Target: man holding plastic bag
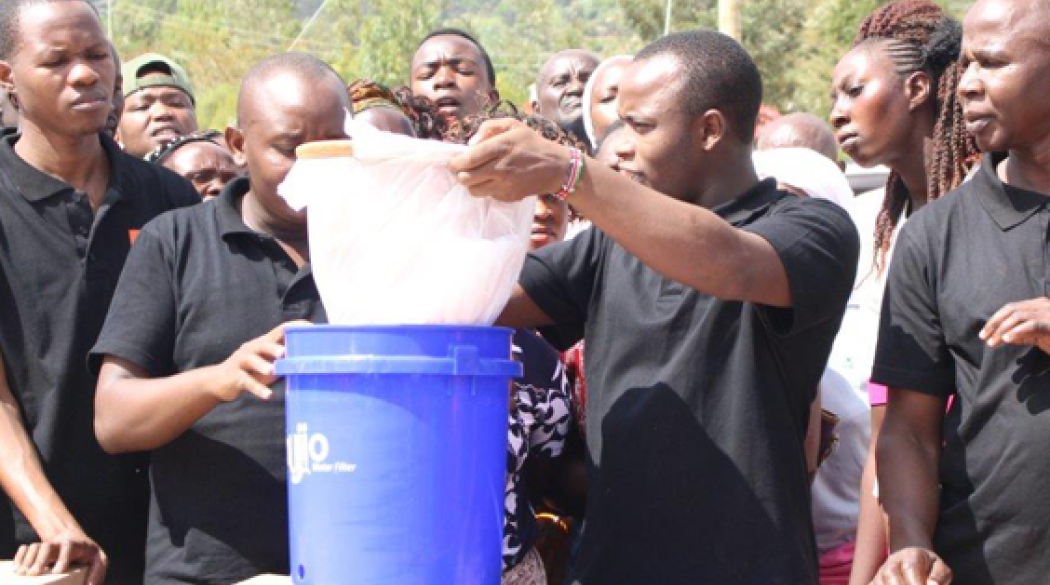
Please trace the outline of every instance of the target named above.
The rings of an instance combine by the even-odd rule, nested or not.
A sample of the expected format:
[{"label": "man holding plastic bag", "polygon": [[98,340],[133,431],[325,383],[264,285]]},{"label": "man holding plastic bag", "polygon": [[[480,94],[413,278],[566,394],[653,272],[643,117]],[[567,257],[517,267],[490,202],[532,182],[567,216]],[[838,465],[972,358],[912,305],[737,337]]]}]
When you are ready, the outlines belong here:
[{"label": "man holding plastic bag", "polygon": [[751,162],[751,140],[761,98],[761,80],[753,61],[733,39],[708,30],[666,36],[640,52],[623,76],[619,110],[629,129],[614,172],[509,120],[484,125],[471,149],[448,164],[473,194],[510,202],[538,193],[558,193],[596,226],[570,242],[552,245],[527,257],[519,284],[498,322],[519,327],[538,326],[548,339],[565,349],[586,335],[589,396],[587,419],[590,496],[575,577],[578,583],[812,584],[818,581],[804,449],[808,414],[849,294],[858,255],[858,236],[847,215],[831,203],[779,193],[773,180],[759,182]]}]

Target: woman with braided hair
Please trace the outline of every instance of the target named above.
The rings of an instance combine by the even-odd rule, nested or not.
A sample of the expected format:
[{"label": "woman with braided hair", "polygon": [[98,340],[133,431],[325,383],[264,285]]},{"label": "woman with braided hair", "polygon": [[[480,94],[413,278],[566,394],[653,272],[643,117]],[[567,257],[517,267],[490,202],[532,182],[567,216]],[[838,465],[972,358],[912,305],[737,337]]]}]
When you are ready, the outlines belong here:
[{"label": "woman with braided hair", "polygon": [[[851,571],[850,585],[869,584],[886,555],[885,523],[876,497],[874,452],[885,409],[885,389],[869,384],[886,275],[895,237],[907,217],[960,184],[977,158],[977,150],[966,129],[956,94],[960,73],[957,63],[961,44],[961,25],[946,16],[942,8],[930,0],[902,0],[879,7],[863,20],[851,50],[838,62],[833,75],[833,108],[829,117],[843,151],[864,168],[883,164],[891,170],[885,189],[858,197],[849,210],[860,231],[862,244],[858,279],[828,366],[846,375],[856,391],[868,393],[872,405],[870,449],[859,491],[858,523],[854,555],[829,555],[827,569],[841,576],[825,583],[846,583],[844,573]],[[842,546],[841,539],[828,546]]]}]

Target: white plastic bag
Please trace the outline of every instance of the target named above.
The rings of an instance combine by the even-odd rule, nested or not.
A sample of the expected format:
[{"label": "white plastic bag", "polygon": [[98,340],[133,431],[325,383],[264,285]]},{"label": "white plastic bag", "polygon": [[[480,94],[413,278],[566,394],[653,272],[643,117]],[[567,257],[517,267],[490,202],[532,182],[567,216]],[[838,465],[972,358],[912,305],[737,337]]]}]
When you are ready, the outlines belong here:
[{"label": "white plastic bag", "polygon": [[535,202],[533,197],[513,204],[472,196],[446,168],[446,163],[466,147],[382,132],[362,122],[348,121],[347,130],[353,142],[354,157],[298,160],[278,190],[293,209],[307,208],[312,270],[331,323],[347,325],[384,324],[426,324],[491,325],[502,311],[518,278],[526,254]]}]

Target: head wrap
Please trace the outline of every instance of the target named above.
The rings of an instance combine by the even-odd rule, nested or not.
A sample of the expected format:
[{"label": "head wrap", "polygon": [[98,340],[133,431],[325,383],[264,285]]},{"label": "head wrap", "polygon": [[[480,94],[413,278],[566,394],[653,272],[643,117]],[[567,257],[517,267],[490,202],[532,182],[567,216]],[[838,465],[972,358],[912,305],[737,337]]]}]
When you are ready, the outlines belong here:
[{"label": "head wrap", "polygon": [[222,133],[215,130],[204,130],[180,136],[170,140],[162,144],[144,157],[144,161],[155,164],[160,164],[180,148],[188,144],[195,142],[210,142],[219,146],[223,146],[219,141],[222,137]]},{"label": "head wrap", "polygon": [[586,84],[582,98],[583,119],[585,131],[593,152],[597,150],[599,137],[595,135],[591,107],[591,103],[595,81],[603,70],[609,66],[623,60],[629,61],[633,59],[632,55],[623,54],[610,57],[601,62],[591,75]]}]

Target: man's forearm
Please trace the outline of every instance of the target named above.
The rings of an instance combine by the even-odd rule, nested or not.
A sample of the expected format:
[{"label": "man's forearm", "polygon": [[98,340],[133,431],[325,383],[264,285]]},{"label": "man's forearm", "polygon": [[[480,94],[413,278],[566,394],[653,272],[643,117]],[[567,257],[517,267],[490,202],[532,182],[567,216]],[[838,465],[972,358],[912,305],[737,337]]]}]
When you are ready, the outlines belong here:
[{"label": "man's forearm", "polygon": [[41,539],[47,541],[67,532],[70,527],[79,527],[47,478],[40,460],[22,421],[21,412],[3,377],[2,366],[0,361],[0,454],[0,485],[14,504],[26,517]]},{"label": "man's forearm", "polygon": [[143,372],[139,377],[112,373],[108,362],[103,368],[96,397],[95,432],[102,447],[112,453],[146,451],[165,445],[182,434],[220,402],[208,389],[211,368],[206,367],[164,378],[150,379]]},{"label": "man's forearm", "polygon": [[889,416],[879,440],[877,456],[880,500],[889,520],[889,541],[891,552],[911,547],[932,549],[932,538],[937,522],[939,498],[938,468],[940,452],[940,442],[930,444],[929,440],[910,433]]}]

